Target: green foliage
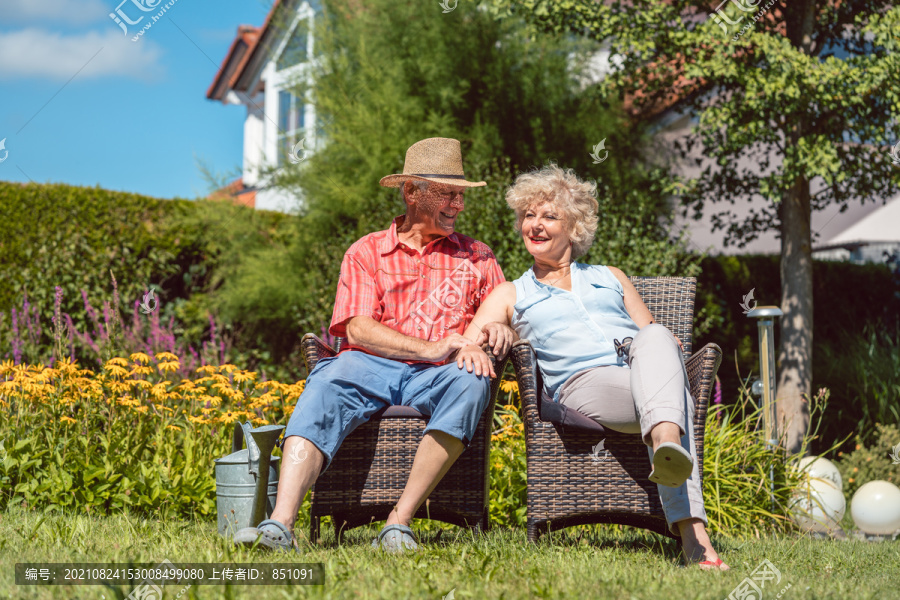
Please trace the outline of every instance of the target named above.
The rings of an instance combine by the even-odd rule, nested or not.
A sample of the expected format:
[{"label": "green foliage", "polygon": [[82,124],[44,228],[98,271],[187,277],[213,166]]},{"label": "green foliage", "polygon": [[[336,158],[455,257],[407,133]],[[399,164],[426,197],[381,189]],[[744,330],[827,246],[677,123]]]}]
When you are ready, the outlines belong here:
[{"label": "green foliage", "polygon": [[490,463],[491,467],[490,486],[489,516],[492,526],[509,527],[524,527],[526,523],[527,472],[524,431],[524,426],[519,411],[518,392],[510,390],[506,405],[496,407],[494,417],[494,426],[491,438]]},{"label": "green foliage", "polygon": [[900,465],[894,464],[891,455],[900,444],[900,429],[897,425],[877,424],[871,437],[874,441],[870,445],[864,446],[862,442],[862,436],[857,436],[855,450],[846,454],[840,453],[836,465],[840,471],[844,486],[844,493],[848,499],[852,498],[859,487],[871,481],[880,480],[891,482],[896,485],[900,484]]},{"label": "green foliage", "polygon": [[[657,170],[645,165],[640,143],[645,133],[629,124],[620,110],[573,76],[597,45],[549,35],[525,36],[518,20],[497,21],[474,5],[462,3],[450,14],[436,18],[432,7],[418,2],[373,1],[364,7],[341,0],[324,3],[322,18],[317,19],[316,40],[319,64],[312,87],[295,86],[294,93],[314,103],[319,117],[317,151],[299,165],[272,174],[279,186],[303,199],[301,214],[286,243],[249,256],[223,284],[221,308],[228,317],[264,339],[274,322],[294,336],[305,331],[317,331],[330,320],[342,253],[360,236],[387,227],[393,217],[405,211],[397,190],[380,187],[379,180],[385,175],[402,171],[406,149],[417,140],[435,136],[461,139],[467,178],[487,180],[487,187],[469,190],[457,230],[487,243],[495,251],[508,278],[516,278],[532,263],[513,228],[513,216],[502,196],[517,172],[554,161],[586,178],[597,179],[607,223],[590,258],[644,274],[672,272],[691,262],[680,245],[671,245],[659,218],[665,207]],[[599,166],[591,163],[590,148],[604,138],[610,157]],[[634,253],[628,248],[646,242],[646,252]]]},{"label": "green foliage", "polygon": [[49,325],[54,305],[54,288],[59,285],[63,291],[62,311],[75,315],[75,324],[81,331],[89,322],[83,312],[82,289],[87,291],[89,300],[96,306],[102,306],[104,301],[112,302],[110,271],[116,274],[120,295],[128,310],[152,287],[165,291],[164,300],[188,295],[196,286],[182,276],[195,260],[199,249],[195,237],[172,226],[172,217],[191,211],[192,205],[182,200],[169,201],[101,189],[45,184],[21,184],[0,182],[0,219],[5,225],[5,234],[0,245],[0,277],[6,284],[0,290],[0,310],[8,315],[27,293],[29,302],[40,309],[41,320]]},{"label": "green foliage", "polygon": [[0,437],[6,437],[5,450],[0,460],[0,486],[5,491],[0,497],[0,504],[25,504],[52,510],[76,509],[107,514],[129,508],[146,513],[161,511],[161,516],[215,516],[215,483],[210,475],[212,460],[226,453],[226,440],[191,427],[177,431],[149,420],[97,410],[86,412],[77,426],[31,418],[45,414],[20,414],[16,422],[0,428]]},{"label": "green foliage", "polygon": [[786,468],[784,448],[767,446],[760,428],[761,411],[750,402],[747,390],[742,388],[742,401],[729,407],[719,406],[717,410],[711,410],[706,425],[703,470],[704,500],[710,531],[731,537],[746,538],[772,532],[783,532],[791,527],[787,511],[793,490],[797,488],[799,478],[795,472]]},{"label": "green foliage", "polygon": [[[813,451],[821,454],[829,444],[845,439],[848,425],[852,425],[868,443],[877,423],[898,423],[900,352],[896,341],[900,303],[897,285],[886,265],[856,265],[844,262],[814,261],[813,301],[815,318],[813,364],[814,368],[813,389],[828,387],[837,400],[823,416],[820,439],[813,443]],[[744,296],[754,289],[754,299],[759,306],[777,304],[781,295],[779,280],[779,256],[718,256],[703,259],[699,276],[695,326],[695,348],[714,342],[724,349],[723,363],[718,375],[726,392],[725,403],[732,403],[735,397],[727,392],[739,388],[741,379],[759,371],[757,322],[745,315],[740,305]],[[777,342],[782,328],[779,322],[775,329]]]},{"label": "green foliage", "polygon": [[[25,362],[47,360],[55,340],[50,326],[55,307],[55,286],[62,288],[60,313],[72,315],[74,327],[81,332],[89,332],[98,341],[93,321],[86,312],[82,292],[86,292],[87,300],[101,315],[105,304],[116,304],[111,272],[115,277],[123,314],[128,315],[151,288],[156,293],[162,322],[175,317],[180,340],[195,343],[203,337],[208,326],[210,310],[219,310],[214,290],[233,274],[236,265],[265,244],[279,244],[286,233],[277,224],[291,218],[286,215],[258,211],[224,202],[165,200],[100,189],[51,184],[20,184],[0,182],[0,222],[5,223],[5,234],[0,242],[0,279],[6,284],[0,288],[0,358],[11,357],[12,309],[21,314],[25,298],[36,314],[27,332],[20,327]],[[244,339],[239,327],[228,334]],[[242,347],[253,347],[254,339]]]}]

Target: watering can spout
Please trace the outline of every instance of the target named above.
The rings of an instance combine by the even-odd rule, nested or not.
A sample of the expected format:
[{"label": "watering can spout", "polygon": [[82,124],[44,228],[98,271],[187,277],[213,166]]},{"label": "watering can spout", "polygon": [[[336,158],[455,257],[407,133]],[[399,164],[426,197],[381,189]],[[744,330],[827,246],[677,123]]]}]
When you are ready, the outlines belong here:
[{"label": "watering can spout", "polygon": [[265,518],[269,480],[271,454],[281,433],[285,427],[280,425],[269,425],[252,429],[249,423],[243,423],[244,434],[250,433],[246,437],[247,444],[249,451],[249,472],[255,476],[256,480],[255,491],[252,508],[250,513],[251,517],[250,526],[255,527]]}]

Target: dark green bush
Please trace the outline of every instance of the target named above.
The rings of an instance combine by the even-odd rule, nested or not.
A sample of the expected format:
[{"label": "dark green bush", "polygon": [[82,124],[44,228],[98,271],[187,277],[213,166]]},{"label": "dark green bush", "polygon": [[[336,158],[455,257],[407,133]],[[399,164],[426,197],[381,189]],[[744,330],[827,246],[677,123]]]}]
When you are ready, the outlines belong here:
[{"label": "dark green bush", "polygon": [[[814,286],[813,391],[825,386],[831,390],[832,400],[822,422],[819,438],[813,444],[813,452],[820,452],[857,430],[869,442],[876,423],[896,423],[900,396],[900,349],[896,341],[900,304],[897,285],[888,266],[875,264],[857,265],[841,262],[815,261],[813,267]],[[727,403],[734,402],[729,392],[740,388],[740,379],[759,372],[757,322],[745,315],[740,305],[744,296],[752,289],[758,305],[779,305],[780,291],[779,256],[720,256],[703,258],[698,283],[695,329],[697,348],[710,341],[723,347],[724,358],[719,374]],[[779,328],[776,323],[775,338],[777,351]]]}]

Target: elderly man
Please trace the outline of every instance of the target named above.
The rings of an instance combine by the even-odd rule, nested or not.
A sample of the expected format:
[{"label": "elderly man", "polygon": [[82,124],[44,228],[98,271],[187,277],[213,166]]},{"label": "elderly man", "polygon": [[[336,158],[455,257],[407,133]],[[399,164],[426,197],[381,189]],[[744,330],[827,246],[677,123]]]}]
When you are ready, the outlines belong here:
[{"label": "elderly man", "polygon": [[236,533],[235,543],[287,550],[294,546],[292,531],[302,500],[322,470],[326,469],[346,436],[383,406],[402,404],[430,416],[405,488],[375,543],[389,551],[417,548],[410,524],[414,514],[468,444],[489,399],[491,363],[479,344],[488,341],[495,354],[507,352],[515,335],[502,324],[483,324],[480,338],[474,342],[462,336],[484,297],[505,278],[488,246],[454,231],[456,219],[464,207],[463,190],[486,184],[465,180],[458,140],[431,137],[408,148],[403,173],[384,177],[380,183],[387,187],[400,187],[407,213],[395,219],[389,229],[369,234],[353,244],[344,256],[330,330],[331,335],[347,338],[347,348],[335,357],[321,359],[308,377],[304,391],[287,427],[276,504],[270,519]]}]

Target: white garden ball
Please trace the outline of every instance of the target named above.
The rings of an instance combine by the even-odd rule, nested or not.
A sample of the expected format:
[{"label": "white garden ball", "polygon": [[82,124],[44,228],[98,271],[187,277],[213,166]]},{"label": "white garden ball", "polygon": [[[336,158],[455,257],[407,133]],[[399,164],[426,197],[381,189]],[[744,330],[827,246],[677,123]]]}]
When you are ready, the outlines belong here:
[{"label": "white garden ball", "polygon": [[846,509],[846,502],[842,491],[826,479],[809,479],[808,482],[802,483],[794,494],[790,509],[795,522],[804,531],[829,532],[836,528],[843,517]]},{"label": "white garden ball", "polygon": [[798,464],[799,469],[808,473],[809,477],[813,479],[822,479],[831,482],[839,490],[843,489],[841,474],[837,467],[829,460],[821,457],[809,456],[801,459]]},{"label": "white garden ball", "polygon": [[866,483],[859,488],[854,495],[851,502],[851,515],[858,528],[865,533],[881,535],[890,535],[900,530],[900,488],[890,482],[878,480]]}]

